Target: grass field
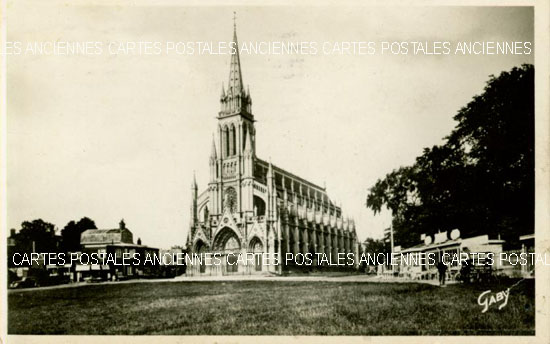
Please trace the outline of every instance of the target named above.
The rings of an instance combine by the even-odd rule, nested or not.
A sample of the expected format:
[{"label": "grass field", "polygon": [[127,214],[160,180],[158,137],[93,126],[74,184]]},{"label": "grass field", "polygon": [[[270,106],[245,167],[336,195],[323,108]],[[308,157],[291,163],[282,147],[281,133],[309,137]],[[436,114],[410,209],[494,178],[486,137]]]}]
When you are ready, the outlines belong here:
[{"label": "grass field", "polygon": [[534,281],[524,281],[511,290],[508,305],[500,311],[492,306],[487,313],[482,313],[476,299],[481,292],[491,288],[495,292],[505,289],[508,285],[487,287],[477,286],[453,285],[443,288],[421,284],[386,283],[253,281],[230,282],[175,282],[107,284],[45,290],[11,291],[8,296],[8,334],[98,334],[241,335],[470,335],[480,334],[495,335],[534,335]]}]

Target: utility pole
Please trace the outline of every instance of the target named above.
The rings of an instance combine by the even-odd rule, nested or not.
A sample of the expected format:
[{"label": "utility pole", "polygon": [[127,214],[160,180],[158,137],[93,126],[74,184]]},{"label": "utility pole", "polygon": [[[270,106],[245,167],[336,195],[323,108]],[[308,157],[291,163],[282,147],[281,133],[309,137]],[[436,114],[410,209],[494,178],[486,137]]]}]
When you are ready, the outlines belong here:
[{"label": "utility pole", "polygon": [[390,245],[391,249],[391,253],[395,252],[394,251],[394,245],[393,228],[391,224],[390,227],[385,229],[384,231],[385,233],[384,237],[384,241],[387,243],[386,235],[390,234],[389,235]]},{"label": "utility pole", "polygon": [[385,263],[387,264],[386,268],[389,270],[393,271],[393,265],[391,265],[391,261],[393,260],[394,246],[393,226],[390,223],[390,227],[386,228],[384,231],[384,242],[388,243],[387,242],[387,236],[389,233],[390,249],[390,262]]},{"label": "utility pole", "polygon": [[391,254],[395,253],[394,252],[394,240],[393,231],[393,227],[394,226],[390,225],[390,236],[391,250]]}]

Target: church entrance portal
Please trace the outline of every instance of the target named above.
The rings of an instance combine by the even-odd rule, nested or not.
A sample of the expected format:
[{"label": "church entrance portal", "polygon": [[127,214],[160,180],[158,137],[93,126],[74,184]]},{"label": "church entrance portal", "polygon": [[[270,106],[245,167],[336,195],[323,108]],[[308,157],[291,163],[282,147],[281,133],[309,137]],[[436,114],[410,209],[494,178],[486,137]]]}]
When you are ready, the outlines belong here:
[{"label": "church entrance portal", "polygon": [[239,266],[237,263],[238,257],[241,250],[241,245],[239,240],[234,230],[228,227],[224,227],[216,236],[214,244],[214,250],[222,254],[222,259],[224,263],[224,273],[231,274],[239,272]]}]

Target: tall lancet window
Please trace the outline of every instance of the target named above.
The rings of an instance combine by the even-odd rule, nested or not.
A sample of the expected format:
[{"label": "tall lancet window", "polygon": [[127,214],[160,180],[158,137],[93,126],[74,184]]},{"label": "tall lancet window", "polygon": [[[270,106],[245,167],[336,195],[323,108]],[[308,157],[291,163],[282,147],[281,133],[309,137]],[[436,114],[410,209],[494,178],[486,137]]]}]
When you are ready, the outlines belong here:
[{"label": "tall lancet window", "polygon": [[224,152],[225,156],[226,157],[230,155],[230,144],[229,131],[227,127],[224,127],[223,133],[224,139],[223,141],[225,146],[224,148]]},{"label": "tall lancet window", "polygon": [[233,154],[233,135],[234,133],[231,125],[230,127],[229,125],[228,130],[228,156],[232,156]]},{"label": "tall lancet window", "polygon": [[231,127],[231,155],[236,155],[237,146],[236,145],[236,132],[235,127],[233,124]]}]

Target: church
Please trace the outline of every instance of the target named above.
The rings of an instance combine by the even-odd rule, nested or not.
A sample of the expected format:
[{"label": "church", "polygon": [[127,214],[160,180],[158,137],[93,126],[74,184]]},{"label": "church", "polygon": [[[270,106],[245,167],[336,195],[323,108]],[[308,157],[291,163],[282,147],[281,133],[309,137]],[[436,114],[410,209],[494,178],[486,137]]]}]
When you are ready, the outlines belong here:
[{"label": "church", "polygon": [[[335,260],[339,254],[358,256],[358,244],[354,221],[343,217],[341,208],[331,201],[325,188],[315,184],[257,156],[256,151],[256,133],[250,91],[244,87],[238,48],[232,51],[227,89],[222,86],[220,98],[220,110],[217,117],[217,134],[213,140],[209,159],[210,175],[207,188],[199,194],[195,177],[190,188],[192,198],[190,224],[187,240],[188,254],[209,254],[217,253],[222,255],[221,264],[196,264],[187,267],[187,275],[216,275],[278,273],[304,269],[327,270],[335,268],[322,259],[315,259],[307,267],[294,260],[287,263],[283,258],[278,264],[267,264],[261,260],[264,255],[286,257],[288,253],[298,257],[308,253],[312,256],[323,254]],[[240,264],[236,256],[253,253],[256,258],[252,264]],[[238,47],[235,24],[232,45]],[[347,269],[357,268],[358,263],[356,259]]]}]

